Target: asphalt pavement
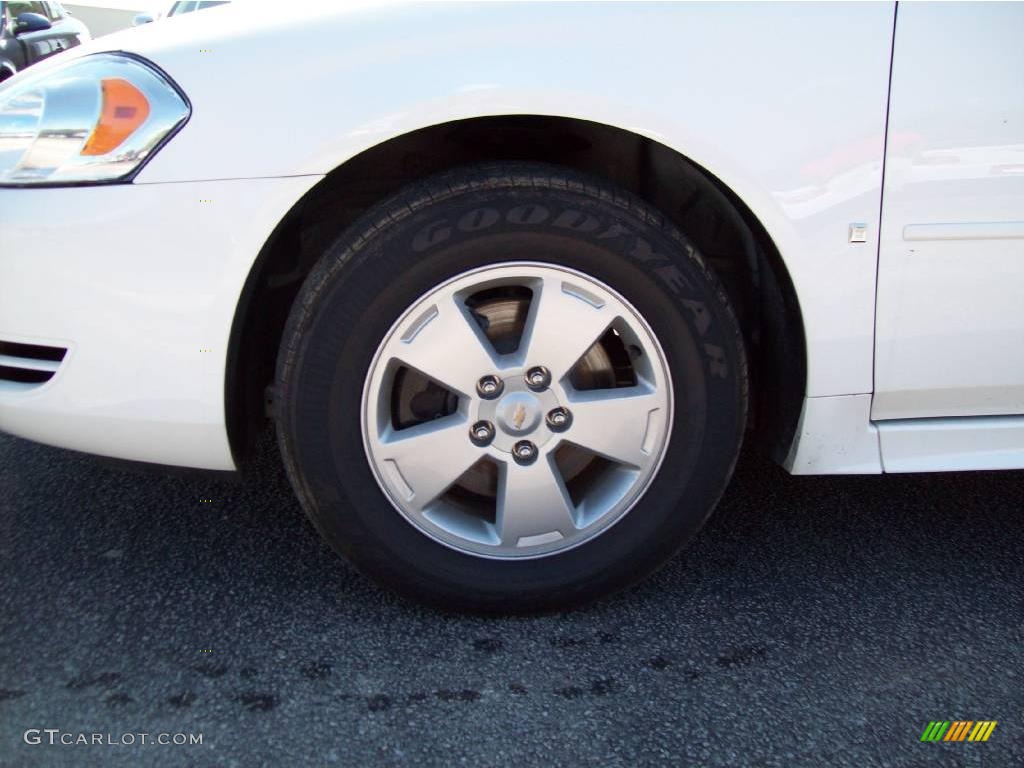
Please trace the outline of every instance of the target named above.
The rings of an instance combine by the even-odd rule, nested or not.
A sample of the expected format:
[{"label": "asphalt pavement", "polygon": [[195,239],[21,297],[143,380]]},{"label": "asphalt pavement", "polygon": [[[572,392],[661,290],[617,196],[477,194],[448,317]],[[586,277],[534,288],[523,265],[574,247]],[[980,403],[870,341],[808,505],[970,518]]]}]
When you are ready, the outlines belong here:
[{"label": "asphalt pavement", "polygon": [[[264,440],[253,472],[237,480],[198,473],[168,474],[112,466],[93,458],[0,435],[0,766],[311,766],[315,765],[514,766],[1008,766],[1024,763],[1024,472],[866,477],[792,477],[757,455],[745,455],[720,509],[692,546],[641,587],[578,611],[535,618],[497,619],[448,615],[410,604],[377,589],[322,545],[291,493],[271,440]],[[931,720],[997,720],[988,743],[921,743],[921,734]],[[164,734],[202,734],[202,745],[152,744]],[[135,744],[59,744],[83,735]]]}]

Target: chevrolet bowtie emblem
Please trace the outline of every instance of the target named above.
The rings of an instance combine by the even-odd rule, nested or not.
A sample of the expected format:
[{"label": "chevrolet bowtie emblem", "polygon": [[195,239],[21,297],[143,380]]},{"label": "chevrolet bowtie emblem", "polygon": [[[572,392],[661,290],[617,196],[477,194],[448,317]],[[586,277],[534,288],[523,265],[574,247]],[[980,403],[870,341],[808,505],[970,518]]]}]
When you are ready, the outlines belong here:
[{"label": "chevrolet bowtie emblem", "polygon": [[516,405],[516,406],[511,419],[516,430],[522,429],[523,423],[526,421],[527,413],[525,406],[521,403]]}]

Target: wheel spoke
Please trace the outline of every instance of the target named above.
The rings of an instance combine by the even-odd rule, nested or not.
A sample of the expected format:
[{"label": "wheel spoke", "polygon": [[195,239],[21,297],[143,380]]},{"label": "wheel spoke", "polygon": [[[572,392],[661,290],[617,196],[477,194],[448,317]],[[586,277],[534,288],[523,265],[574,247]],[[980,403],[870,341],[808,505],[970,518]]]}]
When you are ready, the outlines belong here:
[{"label": "wheel spoke", "polygon": [[614,310],[598,298],[576,287],[560,277],[547,277],[542,282],[539,293],[535,292],[523,338],[526,363],[531,366],[546,366],[551,372],[553,380],[557,381],[567,374],[587,351],[607,330],[616,316]]},{"label": "wheel spoke", "polygon": [[479,377],[496,372],[497,366],[479,328],[475,327],[459,302],[451,297],[436,303],[408,321],[400,330],[401,337],[392,356],[439,383],[464,395],[472,395]]},{"label": "wheel spoke", "polygon": [[473,445],[469,438],[467,421],[456,414],[451,416],[396,432],[388,431],[387,440],[382,440],[376,453],[384,464],[384,470],[392,474],[392,482],[404,487],[407,504],[419,511],[443,493],[483,455],[481,449]]},{"label": "wheel spoke", "polygon": [[542,458],[528,467],[510,463],[504,467],[498,490],[497,524],[502,546],[517,547],[521,539],[541,536],[557,531],[563,538],[567,538],[576,530],[572,503],[557,470],[547,458]]},{"label": "wheel spoke", "polygon": [[568,441],[617,463],[641,469],[647,464],[661,436],[653,432],[664,428],[664,420],[651,417],[666,406],[655,390],[642,385],[628,388],[589,391],[577,394],[577,399],[568,404],[573,416],[572,426],[564,437]]}]

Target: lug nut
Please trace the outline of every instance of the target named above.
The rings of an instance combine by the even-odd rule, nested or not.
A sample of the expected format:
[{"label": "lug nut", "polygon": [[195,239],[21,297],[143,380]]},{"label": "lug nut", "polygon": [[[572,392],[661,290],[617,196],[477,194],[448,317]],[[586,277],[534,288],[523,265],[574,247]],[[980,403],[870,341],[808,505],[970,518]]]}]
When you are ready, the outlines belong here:
[{"label": "lug nut", "polygon": [[543,391],[550,385],[551,379],[550,371],[542,366],[536,366],[528,370],[524,376],[525,382],[530,389],[534,391]]},{"label": "lug nut", "polygon": [[516,462],[521,465],[527,465],[531,464],[536,460],[538,453],[537,447],[532,442],[524,440],[516,443],[513,447],[513,456]]},{"label": "lug nut", "polygon": [[485,447],[491,443],[495,435],[495,427],[491,422],[484,420],[475,423],[470,430],[470,438],[473,443],[480,447]]},{"label": "lug nut", "polygon": [[557,407],[549,412],[546,417],[546,423],[550,430],[554,432],[562,432],[568,429],[572,422],[572,416],[570,411],[562,407]]},{"label": "lug nut", "polygon": [[502,380],[493,375],[486,375],[479,380],[477,386],[477,393],[483,398],[488,400],[497,398],[502,393],[504,386]]}]

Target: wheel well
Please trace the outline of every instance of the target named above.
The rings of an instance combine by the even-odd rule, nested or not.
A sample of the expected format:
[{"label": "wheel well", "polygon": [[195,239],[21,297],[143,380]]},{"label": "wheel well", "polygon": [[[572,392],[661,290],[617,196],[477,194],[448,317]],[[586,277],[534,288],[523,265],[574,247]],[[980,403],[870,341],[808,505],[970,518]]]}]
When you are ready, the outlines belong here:
[{"label": "wheel well", "polygon": [[698,246],[723,283],[743,326],[751,364],[752,426],[766,448],[779,460],[784,457],[794,436],[805,391],[806,366],[804,329],[794,289],[778,251],[753,213],[715,177],[670,148],[634,133],[597,123],[559,117],[505,116],[470,119],[437,125],[403,135],[360,153],[329,174],[297,203],[268,239],[247,279],[233,325],[228,360],[226,402],[229,436],[236,460],[244,462],[266,420],[268,387],[273,381],[277,352],[287,315],[303,281],[325,249],[365,211],[411,182],[441,171],[478,162],[508,160],[549,162],[601,176],[639,195],[675,222]]}]

